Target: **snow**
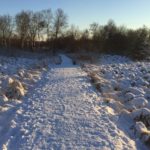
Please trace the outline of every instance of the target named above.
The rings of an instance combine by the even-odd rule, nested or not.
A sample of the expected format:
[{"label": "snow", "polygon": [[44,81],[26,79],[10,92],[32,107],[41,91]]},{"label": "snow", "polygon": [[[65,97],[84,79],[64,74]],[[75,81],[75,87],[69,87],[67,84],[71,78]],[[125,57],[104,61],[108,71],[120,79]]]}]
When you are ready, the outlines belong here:
[{"label": "snow", "polygon": [[[24,59],[23,61],[12,58],[9,59],[3,58],[6,70],[1,64],[0,69],[5,71],[4,75],[0,75],[0,79],[8,79],[8,77],[15,77],[26,84],[28,88],[26,95],[20,99],[12,100],[0,106],[1,113],[0,116],[0,149],[13,150],[19,149],[26,150],[31,149],[35,150],[40,149],[46,150],[51,149],[81,149],[122,150],[126,149],[127,150],[146,149],[146,147],[127,132],[125,124],[123,125],[124,118],[127,118],[129,112],[124,113],[122,123],[120,122],[121,118],[115,111],[115,107],[124,106],[119,101],[117,104],[113,97],[105,101],[112,102],[107,104],[103,100],[103,93],[99,93],[90,82],[85,72],[77,65],[72,65],[72,61],[64,55],[60,55],[62,64],[55,62],[56,65],[52,64],[50,59],[45,59],[41,61]],[[108,85],[103,84],[103,89],[106,93],[109,89],[104,87]],[[115,96],[114,92],[111,94],[107,93],[111,96]],[[13,67],[15,68],[10,71],[9,67]],[[114,62],[119,59],[113,58]],[[126,61],[126,57],[122,59]],[[105,83],[107,79],[102,81]],[[44,66],[47,69],[43,69]],[[19,73],[17,72],[19,67]],[[147,91],[143,91],[148,94]],[[115,81],[114,77],[113,81]],[[31,81],[35,80],[35,82]]]},{"label": "snow", "polygon": [[[115,56],[107,55],[103,55],[100,57],[100,61],[96,64],[86,64],[84,69],[89,75],[91,72],[97,76],[98,76],[96,81],[94,81],[99,83],[98,78],[101,78],[101,80],[105,80],[105,90],[100,90],[104,87],[103,86],[102,84],[98,89],[107,105],[114,109],[115,113],[118,114],[119,118],[121,118],[119,122],[122,129],[126,132],[131,133],[130,135],[134,135],[134,134],[131,130],[131,129],[133,125],[135,130],[136,126],[136,124],[135,126],[137,120],[134,120],[133,114],[135,113],[138,117],[138,121],[141,121],[146,127],[150,129],[149,120],[149,114],[146,118],[144,114],[144,118],[140,118],[143,114],[143,110],[148,110],[145,112],[149,111],[150,107],[150,79],[149,81],[150,73],[150,62],[135,62],[125,57],[114,55]],[[126,122],[125,125],[121,123]],[[90,78],[94,78],[91,75]],[[127,123],[127,122],[131,122],[132,123]]]},{"label": "snow", "polygon": [[[35,77],[35,72],[39,71],[37,75],[41,76],[40,70],[41,69],[37,68],[37,64],[43,64],[43,60],[33,59],[22,58],[8,57],[2,57],[1,55],[0,60],[0,114],[0,136],[0,141],[1,146],[0,149],[7,149],[7,145],[3,144],[2,146],[2,143],[10,136],[10,132],[11,132],[15,125],[15,123],[13,119],[17,111],[17,110],[23,102],[23,96],[32,89],[34,84],[33,79],[36,83],[40,78]],[[31,73],[33,75],[32,79],[26,76]]]}]

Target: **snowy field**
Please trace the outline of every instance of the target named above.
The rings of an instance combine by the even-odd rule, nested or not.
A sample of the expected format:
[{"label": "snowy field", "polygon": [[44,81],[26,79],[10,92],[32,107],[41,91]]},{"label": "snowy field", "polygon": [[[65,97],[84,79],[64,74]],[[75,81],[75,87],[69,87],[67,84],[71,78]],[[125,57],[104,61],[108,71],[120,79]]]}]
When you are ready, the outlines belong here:
[{"label": "snowy field", "polygon": [[77,65],[73,65],[71,60],[65,56],[61,54],[61,65],[59,58],[54,58],[53,60],[46,58],[41,60],[37,59],[14,58],[0,57],[0,149],[5,150],[64,150],[68,149],[119,150],[147,150],[145,143],[149,142],[149,138],[150,134],[149,130],[150,124],[150,102],[150,63],[146,62],[133,62],[129,59],[117,56],[102,56],[98,65],[86,64],[82,69]]}]

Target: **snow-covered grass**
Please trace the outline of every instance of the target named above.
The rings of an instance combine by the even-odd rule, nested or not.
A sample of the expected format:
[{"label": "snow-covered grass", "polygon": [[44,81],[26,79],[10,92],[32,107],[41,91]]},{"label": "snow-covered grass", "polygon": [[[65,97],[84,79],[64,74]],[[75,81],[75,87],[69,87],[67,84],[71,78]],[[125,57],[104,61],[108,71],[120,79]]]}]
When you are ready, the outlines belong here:
[{"label": "snow-covered grass", "polygon": [[24,96],[34,84],[35,83],[39,80],[40,80],[41,73],[47,69],[49,65],[54,63],[55,64],[61,63],[61,61],[59,57],[57,56],[50,59],[49,57],[44,57],[39,59],[38,57],[33,59],[26,58],[10,57],[0,56],[0,102],[3,102],[8,101],[14,99],[18,99],[20,100],[22,96]]},{"label": "snow-covered grass", "polygon": [[51,61],[49,58],[44,58],[39,60],[38,58],[31,59],[27,58],[22,58],[12,57],[0,56],[0,123],[0,139],[1,143],[4,139],[5,141],[4,135],[11,130],[11,128],[10,123],[18,108],[23,102],[24,100],[24,96],[31,91],[36,84],[41,78],[42,75],[46,70]]},{"label": "snow-covered grass", "polygon": [[0,90],[1,102],[7,100],[7,101],[11,100],[15,98],[16,99],[21,98],[21,96],[24,96],[26,92],[25,92],[29,86],[33,86],[31,82],[36,82],[39,78],[40,80],[40,71],[41,73],[40,66],[41,68],[41,69],[46,68],[46,62],[43,62],[46,60],[31,59],[23,58],[7,57],[1,56],[0,59]]},{"label": "snow-covered grass", "polygon": [[[143,140],[142,136],[137,136],[140,137],[145,143],[149,142],[150,130],[149,132],[150,126],[150,124],[145,122],[149,122],[150,117],[150,113],[143,114],[142,108],[150,110],[150,62],[135,62],[125,57],[118,56],[102,55],[99,62],[97,65],[91,65],[89,64],[85,65],[84,70],[89,73],[87,74],[90,76],[91,80],[95,84],[97,89],[102,93],[104,102],[116,111],[116,114],[120,115],[124,113],[125,110],[129,117],[133,118],[134,122],[141,121],[145,126],[148,136]],[[138,112],[134,118],[133,115],[136,110]],[[138,123],[135,123],[135,127],[132,128],[136,129],[134,128],[139,128],[137,124]],[[140,129],[140,132],[144,131]],[[134,119],[137,118],[139,119]]]},{"label": "snow-covered grass", "polygon": [[[134,86],[128,87],[129,84],[125,84],[128,76],[128,72],[132,72],[135,74],[139,69],[138,63],[132,62],[131,60],[117,56],[103,56],[99,64],[97,65],[84,65],[85,72],[81,69],[79,65],[72,65],[73,61],[64,55],[51,59],[45,58],[41,60],[37,59],[29,59],[0,57],[0,69],[2,73],[0,75],[1,98],[0,109],[0,149],[12,150],[21,149],[41,149],[45,150],[50,149],[78,149],[125,150],[123,149],[143,150],[148,149],[135,138],[128,128],[132,128],[136,136],[144,141],[149,141],[149,132],[147,119],[149,118],[149,109],[145,107],[149,104],[148,93],[146,92],[149,88],[149,84],[145,84],[141,87],[137,82],[136,77]],[[98,88],[95,90],[87,78],[87,73],[92,79],[92,83]],[[143,103],[139,105],[143,107],[140,110],[138,101],[133,101],[137,96],[139,101]],[[145,82],[148,82],[148,74],[144,79],[144,71],[142,78]],[[143,63],[143,66],[148,69],[150,63]],[[137,66],[137,71],[133,72],[134,66]],[[123,96],[127,94],[129,100],[128,100]],[[133,102],[134,107],[129,103]],[[129,88],[124,89],[124,85]],[[17,90],[21,93],[18,95]],[[119,73],[115,73],[117,69]],[[149,74],[148,70],[145,72]],[[131,71],[130,70],[126,68],[131,68]]]}]

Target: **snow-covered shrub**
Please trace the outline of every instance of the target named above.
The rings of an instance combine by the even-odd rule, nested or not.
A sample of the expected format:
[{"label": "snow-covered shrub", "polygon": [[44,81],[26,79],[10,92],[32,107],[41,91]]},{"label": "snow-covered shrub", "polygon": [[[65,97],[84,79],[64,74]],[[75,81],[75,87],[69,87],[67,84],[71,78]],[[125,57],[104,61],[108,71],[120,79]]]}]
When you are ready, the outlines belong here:
[{"label": "snow-covered shrub", "polygon": [[103,97],[108,98],[110,98],[120,102],[122,102],[119,97],[118,94],[119,96],[119,92],[115,92],[117,91],[113,92],[113,91],[110,92],[106,91],[108,92],[104,92],[102,93]]},{"label": "snow-covered shrub", "polygon": [[18,75],[21,77],[24,77],[25,71],[21,69],[21,70],[18,71]]},{"label": "snow-covered shrub", "polygon": [[134,111],[131,113],[131,117],[136,121],[140,121],[144,123],[146,127],[150,127],[150,110],[146,108],[140,108],[142,109],[138,109]]},{"label": "snow-covered shrub", "polygon": [[139,77],[136,81],[135,86],[139,87],[140,86],[148,86],[149,84],[150,83],[146,81],[142,78],[144,77]]},{"label": "snow-covered shrub", "polygon": [[130,87],[124,90],[125,94],[126,93],[130,92],[128,93],[131,93],[135,95],[140,95],[138,96],[142,95],[146,94],[145,93],[143,89],[141,88],[134,87]]},{"label": "snow-covered shrub", "polygon": [[131,85],[131,84],[130,80],[124,79],[123,79],[119,81],[119,89],[121,90],[128,89]]},{"label": "snow-covered shrub", "polygon": [[[138,137],[142,139],[145,143],[150,142],[149,138],[150,122],[150,63],[148,62],[134,62],[129,59],[125,57],[104,55],[105,56],[101,56],[100,64],[99,66],[95,65],[89,65],[87,70],[95,72],[93,75],[93,83],[95,83],[99,86],[97,86],[100,91],[104,101],[108,106],[112,108],[119,113],[120,117],[125,117],[135,122],[142,122],[134,126]],[[98,81],[102,81],[100,82],[96,82]],[[106,82],[102,82],[103,81],[107,81]],[[95,76],[96,73],[96,78]]]},{"label": "snow-covered shrub", "polygon": [[104,82],[100,84],[100,89],[103,93],[112,92],[113,90],[113,89],[110,83],[109,82],[105,83]]},{"label": "snow-covered shrub", "polygon": [[150,73],[146,73],[143,77],[146,81],[150,83]]},{"label": "snow-covered shrub", "polygon": [[89,75],[91,79],[91,81],[95,86],[96,88],[102,92],[108,92],[112,91],[112,87],[110,83],[108,83],[110,82],[105,79],[94,73],[90,73]]},{"label": "snow-covered shrub", "polygon": [[1,103],[6,102],[8,101],[8,97],[7,99],[6,95],[2,94],[0,94],[0,103],[3,102]]},{"label": "snow-covered shrub", "polygon": [[27,73],[26,73],[25,77],[27,78],[25,79],[31,80],[36,79],[34,78],[39,79],[39,73],[33,72],[29,72]]},{"label": "snow-covered shrub", "polygon": [[125,94],[125,102],[127,102],[133,100],[135,97],[136,96],[132,93],[129,92]]},{"label": "snow-covered shrub", "polygon": [[25,95],[26,92],[25,87],[26,86],[22,85],[24,84],[19,81],[15,79],[9,78],[8,81],[8,88],[6,90],[6,96],[9,98],[14,98],[18,99]]},{"label": "snow-covered shrub", "polygon": [[135,106],[135,108],[138,108],[136,109],[141,108],[145,107],[148,103],[148,101],[143,97],[135,97],[131,102],[130,100],[130,104],[133,106]]},{"label": "snow-covered shrub", "polygon": [[150,94],[145,94],[145,98],[150,102]]},{"label": "snow-covered shrub", "polygon": [[150,130],[146,129],[148,128],[142,123],[144,122],[136,122],[135,128],[135,132],[136,136],[140,138],[144,143],[149,143],[150,141]]},{"label": "snow-covered shrub", "polygon": [[120,112],[124,109],[124,105],[118,101],[114,100],[115,99],[110,99],[109,103],[108,104],[109,106],[115,110],[115,111]]},{"label": "snow-covered shrub", "polygon": [[104,102],[109,103],[114,100],[110,98],[103,98]]},{"label": "snow-covered shrub", "polygon": [[110,81],[111,83],[112,88],[116,91],[119,91],[119,86],[117,81],[113,79]]}]

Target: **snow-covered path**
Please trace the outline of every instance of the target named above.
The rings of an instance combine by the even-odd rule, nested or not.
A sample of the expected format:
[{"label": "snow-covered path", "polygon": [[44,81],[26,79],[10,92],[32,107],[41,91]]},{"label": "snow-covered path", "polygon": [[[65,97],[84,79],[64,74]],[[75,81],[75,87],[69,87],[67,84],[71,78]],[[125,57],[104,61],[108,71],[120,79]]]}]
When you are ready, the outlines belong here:
[{"label": "snow-covered path", "polygon": [[42,80],[36,86],[33,91],[30,91],[23,103],[20,107],[11,123],[11,129],[9,133],[7,133],[7,139],[5,136],[5,141],[3,147],[12,150],[62,150],[71,149],[76,150],[87,149],[114,150],[133,149],[131,150],[137,149],[135,142],[130,139],[127,135],[117,128],[115,122],[106,110],[105,106],[101,105],[100,95],[97,94],[87,79],[86,74],[82,72],[80,68],[76,66],[72,66],[69,59],[62,55],[63,60],[63,64],[59,66],[51,68],[47,73],[43,74]]}]

